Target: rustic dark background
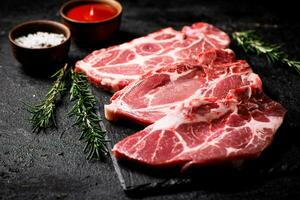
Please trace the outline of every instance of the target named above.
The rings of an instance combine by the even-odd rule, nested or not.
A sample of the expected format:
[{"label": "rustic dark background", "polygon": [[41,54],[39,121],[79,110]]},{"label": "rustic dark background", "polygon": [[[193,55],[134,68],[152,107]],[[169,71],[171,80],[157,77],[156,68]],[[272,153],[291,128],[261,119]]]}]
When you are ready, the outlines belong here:
[{"label": "rustic dark background", "polygon": [[[25,21],[35,19],[46,19],[59,20],[58,10],[65,0],[41,0],[37,1],[27,0],[0,0],[0,7],[0,178],[0,199],[124,199],[128,198],[122,190],[110,159],[100,162],[86,161],[82,152],[84,144],[78,141],[79,129],[72,127],[73,121],[65,117],[69,106],[66,98],[61,102],[57,113],[58,129],[52,129],[38,135],[32,134],[30,124],[26,121],[29,117],[22,102],[33,104],[44,96],[51,83],[49,79],[34,76],[26,71],[22,67],[12,56],[7,39],[8,31],[14,26]],[[267,40],[281,44],[286,51],[295,59],[300,59],[300,26],[297,14],[297,6],[290,1],[268,3],[257,1],[190,1],[186,0],[176,1],[137,1],[121,1],[124,7],[123,19],[120,33],[116,39],[109,43],[120,43],[167,26],[179,28],[197,21],[204,21],[214,24],[229,33],[236,30],[255,29]],[[214,187],[211,182],[208,188],[204,183],[199,187],[190,190],[170,191],[166,194],[157,194],[146,197],[148,199],[300,199],[300,193],[300,99],[300,76],[293,70],[283,65],[269,65],[264,59],[253,56],[246,56],[233,45],[232,47],[240,58],[246,58],[251,64],[255,72],[261,76],[266,93],[274,99],[282,103],[288,110],[284,123],[276,135],[273,145],[259,158],[257,170],[262,172],[261,177],[257,181],[253,180],[241,188],[231,184],[234,188],[226,187]],[[89,53],[92,49],[82,49],[73,44],[70,53],[70,63],[79,60]],[[104,98],[97,89],[92,88],[99,100],[98,106],[102,108],[102,102],[108,102],[107,93]],[[106,126],[110,124],[105,121]]]}]

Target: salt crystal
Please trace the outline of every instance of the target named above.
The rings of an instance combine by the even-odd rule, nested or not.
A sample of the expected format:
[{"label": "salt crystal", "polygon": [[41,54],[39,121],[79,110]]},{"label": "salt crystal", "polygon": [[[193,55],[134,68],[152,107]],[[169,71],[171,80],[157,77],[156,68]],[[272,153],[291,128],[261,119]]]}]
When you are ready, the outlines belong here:
[{"label": "salt crystal", "polygon": [[37,33],[29,34],[26,36],[22,36],[18,38],[15,39],[15,41],[18,45],[29,48],[44,48],[56,46],[60,44],[66,40],[66,37],[62,34],[53,33],[43,32],[35,32]]}]

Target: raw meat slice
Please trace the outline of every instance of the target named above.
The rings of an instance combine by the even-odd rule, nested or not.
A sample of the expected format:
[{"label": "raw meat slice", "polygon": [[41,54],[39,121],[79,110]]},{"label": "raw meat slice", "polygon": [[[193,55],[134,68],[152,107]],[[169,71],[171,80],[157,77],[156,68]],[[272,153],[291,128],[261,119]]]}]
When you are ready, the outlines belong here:
[{"label": "raw meat slice", "polygon": [[213,98],[209,98],[195,99],[185,103],[183,106],[178,106],[176,110],[143,130],[130,136],[117,143],[113,148],[113,152],[118,159],[127,159],[141,163],[153,167],[161,167],[180,166],[183,172],[192,166],[200,166],[210,164],[218,164],[224,162],[256,158],[271,142],[276,131],[281,124],[286,111],[279,103],[273,101],[261,92],[255,93],[251,93],[251,87],[246,86],[235,90],[231,90],[227,97],[220,100]]},{"label": "raw meat slice", "polygon": [[141,79],[130,84],[122,90],[115,93],[111,99],[111,104],[105,106],[105,117],[109,120],[115,121],[121,119],[131,120],[141,124],[148,125],[153,123],[173,111],[176,107],[184,102],[196,98],[207,97],[224,98],[231,89],[238,88],[245,85],[251,85],[261,91],[261,82],[258,76],[254,74],[248,64],[244,61],[231,62],[235,60],[233,52],[229,50],[212,50],[202,54],[201,53],[198,65],[194,64],[190,65],[186,63],[164,67],[144,75]]},{"label": "raw meat slice", "polygon": [[198,57],[199,53],[216,48],[226,48],[230,42],[228,35],[217,28],[207,23],[200,22],[194,24],[191,26],[185,26],[181,31],[177,31],[171,28],[166,28],[143,37],[135,39],[130,42],[108,48],[95,51],[82,60],[77,62],[75,70],[86,73],[90,81],[96,85],[107,90],[116,91],[121,89],[131,82],[140,78],[145,73],[159,67],[180,62],[191,62],[194,58]]}]

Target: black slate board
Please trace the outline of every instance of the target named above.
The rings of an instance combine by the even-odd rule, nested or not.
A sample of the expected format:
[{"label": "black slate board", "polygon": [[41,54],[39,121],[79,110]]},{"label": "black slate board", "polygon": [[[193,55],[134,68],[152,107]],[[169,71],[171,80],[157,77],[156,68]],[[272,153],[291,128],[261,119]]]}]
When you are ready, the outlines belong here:
[{"label": "black slate board", "polygon": [[[175,171],[153,169],[149,169],[133,163],[120,162],[111,154],[112,161],[122,187],[124,191],[131,195],[144,195],[192,190],[217,190],[216,188],[223,190],[234,187],[237,190],[242,190],[251,187],[251,183],[256,185],[260,182],[271,181],[280,176],[291,176],[300,174],[300,161],[299,136],[296,134],[300,132],[299,122],[300,116],[299,108],[300,90],[300,83],[298,75],[291,69],[286,69],[286,66],[275,64],[268,64],[265,59],[255,56],[247,56],[238,48],[234,44],[230,47],[237,53],[237,57],[243,59],[247,59],[252,66],[254,71],[259,74],[263,81],[265,92],[273,99],[280,102],[289,110],[282,126],[278,131],[274,141],[270,148],[265,151],[257,160],[246,163],[241,169],[224,168],[209,168],[199,169],[185,175],[180,174]],[[170,24],[157,27],[156,29],[163,28],[169,25],[173,25],[177,28],[181,28],[183,21],[189,21],[184,24],[190,24],[196,21],[204,20],[212,23],[229,33],[235,30],[255,29],[267,39],[274,42],[292,44],[296,41],[286,39],[289,34],[295,34],[300,31],[299,26],[295,26],[289,29],[287,24],[270,21],[262,23],[259,21],[270,16],[277,17],[269,13],[256,20],[259,22],[249,22],[250,19],[239,21],[223,21],[218,18],[215,22],[211,18],[211,10],[205,10],[197,17],[183,20],[178,23],[172,20]],[[104,120],[108,135],[112,142],[109,148],[127,136],[144,128],[129,122],[118,122],[112,123]],[[240,11],[231,7],[221,14],[226,18],[231,19],[237,14],[243,16],[243,14],[252,16],[257,15],[259,11],[249,9],[245,4]],[[101,104],[108,104],[111,94],[97,90],[98,95],[102,100]],[[236,183],[233,185],[227,183],[229,179]],[[154,12],[146,9],[145,12]],[[252,4],[247,6],[255,8]],[[265,8],[260,6],[257,10]],[[135,36],[139,36],[138,32]],[[225,5],[220,4],[221,7]]]},{"label": "black slate board", "polygon": [[[110,155],[121,185],[125,192],[130,195],[137,196],[141,196],[182,191],[191,190],[197,190],[201,189],[209,190],[218,188],[223,190],[231,188],[235,188],[235,190],[243,190],[259,183],[265,181],[281,176],[291,176],[300,174],[300,159],[298,142],[293,141],[293,137],[300,137],[294,134],[299,132],[298,122],[299,114],[289,111],[284,122],[276,135],[274,142],[270,148],[265,151],[259,159],[248,162],[238,169],[223,167],[216,168],[212,167],[196,169],[188,174],[183,175],[174,170],[151,169],[132,163],[124,161],[117,161],[110,151]],[[144,128],[133,123],[120,121],[114,123],[104,120],[104,125],[106,128],[108,136],[111,140],[108,148],[111,149],[113,145],[127,136],[132,134]],[[100,105],[108,104],[111,94],[99,90],[95,88],[95,93],[102,99]],[[265,89],[270,96],[272,96],[272,88],[266,87]],[[254,60],[254,67],[256,62],[263,63],[263,59]],[[280,95],[289,95],[290,92],[285,93],[280,90]],[[299,93],[295,92],[296,88],[293,93],[294,99]],[[284,104],[285,108],[289,109],[290,104]],[[231,180],[234,184],[229,184],[227,180]],[[295,81],[299,84],[294,87],[300,87],[299,82]],[[297,114],[295,118],[292,117],[293,114]],[[275,67],[270,66],[265,63],[268,67]],[[278,71],[284,70],[279,68]],[[103,107],[101,111],[103,114]],[[290,127],[295,125],[297,127]],[[289,73],[293,73],[291,70]]]}]

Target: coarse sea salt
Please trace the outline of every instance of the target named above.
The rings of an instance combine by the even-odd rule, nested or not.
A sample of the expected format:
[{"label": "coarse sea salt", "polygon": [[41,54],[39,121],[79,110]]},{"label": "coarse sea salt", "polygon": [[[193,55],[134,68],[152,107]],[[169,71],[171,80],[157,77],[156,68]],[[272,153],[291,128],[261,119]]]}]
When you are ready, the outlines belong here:
[{"label": "coarse sea salt", "polygon": [[37,33],[29,34],[26,36],[22,36],[18,38],[15,39],[15,42],[19,45],[28,48],[44,48],[56,46],[60,44],[66,40],[66,37],[62,34],[53,33],[45,32],[35,32]]}]

